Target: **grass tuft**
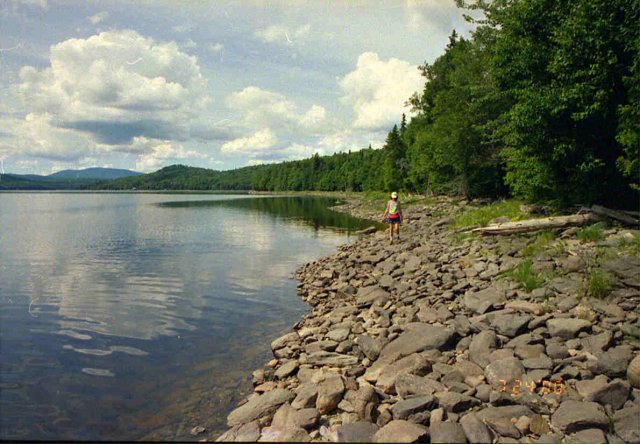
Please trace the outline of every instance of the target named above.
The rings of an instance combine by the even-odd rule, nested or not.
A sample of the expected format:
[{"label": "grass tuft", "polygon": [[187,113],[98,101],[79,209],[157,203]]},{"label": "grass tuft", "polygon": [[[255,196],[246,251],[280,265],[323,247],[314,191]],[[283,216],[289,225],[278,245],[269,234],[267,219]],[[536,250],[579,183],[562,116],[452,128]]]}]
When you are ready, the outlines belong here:
[{"label": "grass tuft", "polygon": [[528,292],[541,287],[544,283],[544,279],[533,270],[533,263],[531,259],[524,259],[517,267],[504,274],[519,283],[522,288]]},{"label": "grass tuft", "polygon": [[591,272],[586,282],[584,292],[587,296],[599,299],[603,299],[610,294],[612,287],[612,281],[611,276],[607,272],[600,268],[594,268]]},{"label": "grass tuft", "polygon": [[457,216],[454,220],[454,227],[463,227],[479,225],[480,226],[486,226],[490,220],[500,217],[505,216],[513,221],[526,219],[532,216],[520,211],[521,201],[513,200],[503,200],[478,208],[468,210]]},{"label": "grass tuft", "polygon": [[578,239],[584,242],[596,242],[600,240],[604,237],[604,229],[606,228],[606,224],[602,222],[600,222],[578,229],[576,236]]},{"label": "grass tuft", "polygon": [[534,240],[530,243],[523,249],[522,254],[525,257],[534,257],[538,253],[544,251],[549,244],[554,238],[554,234],[551,230],[546,230],[539,233]]}]

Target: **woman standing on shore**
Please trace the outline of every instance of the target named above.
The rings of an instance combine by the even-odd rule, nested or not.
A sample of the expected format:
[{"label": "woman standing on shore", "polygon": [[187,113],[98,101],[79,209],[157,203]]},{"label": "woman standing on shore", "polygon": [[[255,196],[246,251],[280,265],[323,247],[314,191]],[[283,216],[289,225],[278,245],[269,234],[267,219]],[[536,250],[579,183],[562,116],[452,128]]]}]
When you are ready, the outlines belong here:
[{"label": "woman standing on shore", "polygon": [[388,201],[385,211],[383,215],[383,222],[388,223],[389,227],[390,244],[393,244],[393,229],[395,224],[396,230],[396,236],[399,241],[400,239],[400,226],[402,218],[402,211],[398,197],[397,192],[391,192],[391,200]]}]

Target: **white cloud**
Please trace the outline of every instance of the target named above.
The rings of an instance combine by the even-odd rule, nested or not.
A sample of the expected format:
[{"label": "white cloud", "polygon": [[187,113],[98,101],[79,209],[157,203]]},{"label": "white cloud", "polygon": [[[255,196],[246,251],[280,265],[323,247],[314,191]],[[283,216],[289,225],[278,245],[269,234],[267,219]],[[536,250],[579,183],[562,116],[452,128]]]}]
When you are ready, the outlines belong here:
[{"label": "white cloud", "polygon": [[268,127],[296,132],[300,134],[309,134],[325,132],[335,124],[328,119],[325,108],[318,105],[313,105],[305,112],[300,110],[296,104],[281,94],[265,90],[255,86],[249,86],[241,91],[233,93],[227,98],[227,105],[240,113],[240,119],[243,124],[252,127]]},{"label": "white cloud", "polygon": [[189,159],[207,159],[209,156],[194,150],[185,149],[182,145],[176,145],[170,141],[166,140],[155,140],[142,137],[136,137],[132,145],[137,147],[145,153],[139,155],[136,161],[136,170],[143,172],[153,171],[178,161]]},{"label": "white cloud", "polygon": [[218,43],[213,43],[209,45],[209,49],[213,52],[217,53],[222,51],[224,49],[224,45],[222,43],[216,42]]},{"label": "white cloud", "polygon": [[20,70],[20,93],[32,114],[55,114],[57,126],[91,134],[98,142],[113,145],[130,143],[133,137],[140,136],[159,139],[185,138],[188,134],[188,124],[210,101],[206,93],[207,82],[201,74],[195,57],[182,53],[174,42],[158,43],[131,30],[104,32],[85,39],[70,39],[52,46],[50,50],[50,67],[40,70],[27,66]]},{"label": "white cloud", "polygon": [[91,16],[86,18],[91,22],[91,23],[95,25],[101,22],[109,17],[109,13],[105,11],[103,11]]},{"label": "white cloud", "polygon": [[306,24],[295,28],[291,28],[281,25],[271,25],[263,29],[259,29],[254,32],[255,36],[269,43],[292,44],[295,40],[303,38],[309,35],[311,28],[311,24]]},{"label": "white cloud", "polygon": [[339,83],[345,94],[340,101],[352,107],[356,115],[356,119],[352,126],[359,129],[382,129],[398,122],[402,113],[407,111],[404,104],[413,92],[421,90],[424,84],[424,80],[416,67],[408,62],[394,58],[384,61],[380,59],[376,53],[366,52],[359,56],[356,69],[342,78]]},{"label": "white cloud", "polygon": [[247,137],[238,138],[223,144],[221,148],[221,152],[227,154],[253,157],[257,157],[266,153],[265,150],[275,145],[278,140],[276,135],[269,128],[265,128]]},{"label": "white cloud", "polygon": [[187,49],[193,49],[197,47],[197,43],[193,40],[190,38],[185,41],[185,42],[181,44],[181,47]]},{"label": "white cloud", "polygon": [[20,5],[33,6],[38,7],[44,9],[48,8],[48,0],[8,0],[9,3],[13,5]]}]

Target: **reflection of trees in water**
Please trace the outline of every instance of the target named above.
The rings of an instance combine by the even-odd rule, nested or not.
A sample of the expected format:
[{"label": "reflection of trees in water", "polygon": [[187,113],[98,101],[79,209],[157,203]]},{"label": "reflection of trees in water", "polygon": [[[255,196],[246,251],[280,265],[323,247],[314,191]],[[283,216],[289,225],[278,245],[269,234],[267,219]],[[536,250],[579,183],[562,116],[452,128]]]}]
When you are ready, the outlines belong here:
[{"label": "reflection of trees in water", "polygon": [[278,218],[299,220],[314,228],[316,232],[321,228],[336,228],[350,232],[363,229],[373,224],[371,222],[342,213],[333,211],[328,207],[337,204],[337,199],[329,198],[289,196],[290,197],[263,197],[221,200],[186,201],[164,202],[157,204],[163,207],[195,207],[199,208],[208,207],[223,207],[240,209],[268,214]]}]

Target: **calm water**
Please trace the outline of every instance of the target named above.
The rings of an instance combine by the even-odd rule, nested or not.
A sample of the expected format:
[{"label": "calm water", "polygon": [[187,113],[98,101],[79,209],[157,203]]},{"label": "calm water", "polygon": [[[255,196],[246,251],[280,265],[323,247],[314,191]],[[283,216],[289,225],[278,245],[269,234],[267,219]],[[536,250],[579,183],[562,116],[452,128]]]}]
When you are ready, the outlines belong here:
[{"label": "calm water", "polygon": [[196,425],[204,425],[209,430],[221,430],[227,413],[250,387],[249,373],[270,358],[269,342],[288,329],[308,308],[295,293],[296,280],[289,279],[299,264],[333,252],[337,245],[346,241],[349,233],[370,224],[326,209],[332,199],[214,195],[21,193],[0,195],[0,439],[190,439],[189,430]]}]

